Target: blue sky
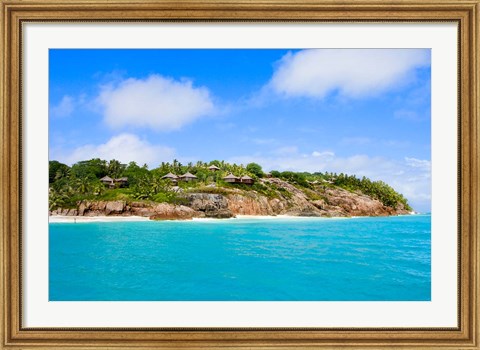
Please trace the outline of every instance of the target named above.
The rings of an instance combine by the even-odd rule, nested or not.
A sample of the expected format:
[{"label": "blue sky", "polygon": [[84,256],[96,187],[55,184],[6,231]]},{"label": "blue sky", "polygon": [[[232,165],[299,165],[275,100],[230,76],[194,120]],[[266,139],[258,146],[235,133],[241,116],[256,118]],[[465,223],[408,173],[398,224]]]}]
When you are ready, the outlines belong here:
[{"label": "blue sky", "polygon": [[50,158],[70,164],[95,157],[147,164],[153,168],[163,161],[179,160],[184,163],[217,159],[246,164],[253,161],[263,166],[264,170],[324,171],[343,172],[385,181],[407,197],[416,210],[430,211],[431,181],[430,50],[410,49],[229,50],[215,49],[189,50],[131,50],[51,49],[49,56],[49,140]]}]

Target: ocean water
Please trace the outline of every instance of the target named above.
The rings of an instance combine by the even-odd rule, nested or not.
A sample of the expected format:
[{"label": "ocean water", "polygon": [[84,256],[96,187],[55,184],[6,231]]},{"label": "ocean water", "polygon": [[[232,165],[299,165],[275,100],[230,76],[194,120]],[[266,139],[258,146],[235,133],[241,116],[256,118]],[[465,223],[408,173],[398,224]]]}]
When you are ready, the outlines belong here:
[{"label": "ocean water", "polygon": [[431,299],[431,219],[428,214],[396,217],[333,219],[311,218],[287,219],[244,219],[200,221],[55,223],[49,224],[49,300],[54,301],[427,301]]}]

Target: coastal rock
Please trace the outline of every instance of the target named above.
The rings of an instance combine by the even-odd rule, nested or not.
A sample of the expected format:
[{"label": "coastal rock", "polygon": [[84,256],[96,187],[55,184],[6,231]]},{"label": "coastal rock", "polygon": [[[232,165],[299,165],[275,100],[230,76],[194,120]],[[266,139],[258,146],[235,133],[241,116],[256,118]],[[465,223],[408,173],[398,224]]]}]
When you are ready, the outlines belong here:
[{"label": "coastal rock", "polygon": [[77,208],[70,209],[60,208],[51,211],[51,215],[78,216],[128,216],[132,215],[146,217],[156,220],[171,220],[175,219],[186,220],[196,217],[213,218],[230,218],[236,215],[260,215],[264,216],[283,215],[314,217],[383,216],[392,215],[409,214],[400,203],[397,208],[387,207],[380,201],[360,192],[353,192],[337,187],[320,183],[312,184],[310,188],[299,188],[283,180],[276,178],[265,178],[258,181],[262,184],[276,190],[269,197],[252,189],[248,190],[237,188],[231,188],[225,189],[225,194],[197,193],[182,193],[181,196],[187,200],[187,205],[177,205],[166,203],[159,203],[144,201],[138,201],[128,202],[119,200],[115,201],[93,201],[85,200],[77,203]]},{"label": "coastal rock", "polygon": [[190,193],[184,197],[189,201],[189,207],[196,211],[202,212],[204,215],[204,217],[211,218],[229,218],[234,217],[234,213],[229,209],[229,203],[226,198],[222,195],[218,194],[198,193]]},{"label": "coastal rock", "polygon": [[231,194],[227,196],[228,200],[228,207],[233,214],[238,215],[274,215],[276,214],[266,197],[259,195],[252,195],[248,196],[240,194]]},{"label": "coastal rock", "polygon": [[124,211],[126,204],[126,202],[124,201],[110,201],[106,203],[105,207],[105,211],[106,215],[115,214],[120,214]]},{"label": "coastal rock", "polygon": [[176,206],[169,204],[163,203],[157,205],[154,207],[155,213],[154,215],[150,216],[150,219],[155,220],[189,220],[193,218],[198,216],[197,212],[191,208],[182,205]]}]

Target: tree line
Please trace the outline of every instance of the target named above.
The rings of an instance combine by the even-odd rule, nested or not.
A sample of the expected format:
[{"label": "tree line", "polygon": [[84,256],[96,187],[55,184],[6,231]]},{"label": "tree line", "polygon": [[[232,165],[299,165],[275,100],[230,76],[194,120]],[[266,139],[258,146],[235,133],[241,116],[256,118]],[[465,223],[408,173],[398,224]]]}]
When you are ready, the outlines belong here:
[{"label": "tree line", "polygon": [[[51,210],[60,207],[75,207],[77,202],[84,199],[101,200],[146,200],[179,204],[184,202],[184,198],[180,195],[178,190],[173,191],[171,181],[161,178],[168,173],[179,175],[189,172],[198,178],[193,182],[179,182],[178,186],[183,190],[199,190],[220,193],[222,187],[228,188],[234,186],[247,190],[254,190],[269,197],[280,195],[276,186],[267,182],[261,183],[257,181],[253,186],[233,185],[223,181],[223,177],[230,173],[239,176],[247,175],[257,180],[263,177],[267,175],[259,164],[251,163],[246,165],[229,163],[222,160],[215,160],[208,162],[199,161],[183,164],[175,159],[171,162],[163,162],[156,168],[150,170],[146,164],[141,166],[133,161],[125,165],[116,159],[108,161],[96,158],[90,160],[80,161],[70,166],[55,160],[49,161],[49,206]],[[385,205],[395,208],[401,203],[407,210],[411,210],[406,198],[383,181],[373,181],[365,177],[358,178],[354,175],[316,172],[315,173],[286,171],[281,172],[273,170],[269,175],[286,181],[300,188],[315,190],[330,187],[339,187],[353,192],[358,191],[379,200]],[[128,177],[128,185],[124,188],[109,188],[99,180],[107,175],[113,179],[124,177]],[[219,167],[219,171],[212,171],[207,168],[212,165]],[[215,183],[215,189],[207,186]]]}]

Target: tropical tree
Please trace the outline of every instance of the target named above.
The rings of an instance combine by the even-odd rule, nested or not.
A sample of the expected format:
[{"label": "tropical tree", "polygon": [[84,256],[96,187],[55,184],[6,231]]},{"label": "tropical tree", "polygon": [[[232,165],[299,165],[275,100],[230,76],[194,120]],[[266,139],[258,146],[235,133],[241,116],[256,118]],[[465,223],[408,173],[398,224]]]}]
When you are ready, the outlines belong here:
[{"label": "tropical tree", "polygon": [[252,163],[247,164],[246,169],[247,171],[260,178],[263,177],[264,174],[262,168],[259,164],[255,163],[252,162]]},{"label": "tropical tree", "polygon": [[49,183],[52,183],[57,180],[64,177],[68,177],[70,172],[70,167],[65,164],[59,162],[55,160],[51,160],[53,161],[49,161]]},{"label": "tropical tree", "polygon": [[79,177],[81,178],[77,178],[75,183],[77,191],[82,194],[87,194],[89,191],[90,193],[91,185],[91,178],[87,177]]},{"label": "tropical tree", "polygon": [[118,160],[113,159],[109,161],[107,168],[107,175],[113,178],[120,178],[126,167],[126,165],[125,164],[121,164]]},{"label": "tropical tree", "polygon": [[108,173],[107,162],[98,158],[95,158],[90,160],[77,162],[72,167],[72,172],[74,176],[79,178],[82,177],[88,177],[93,176],[99,179],[107,175]]}]

